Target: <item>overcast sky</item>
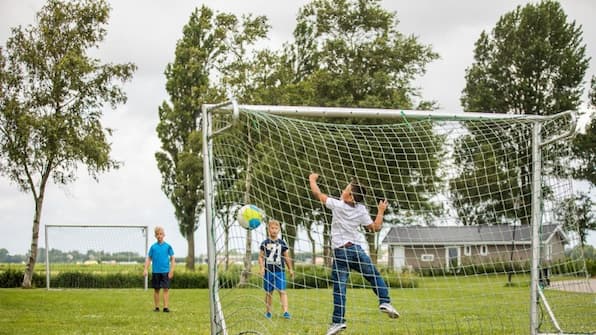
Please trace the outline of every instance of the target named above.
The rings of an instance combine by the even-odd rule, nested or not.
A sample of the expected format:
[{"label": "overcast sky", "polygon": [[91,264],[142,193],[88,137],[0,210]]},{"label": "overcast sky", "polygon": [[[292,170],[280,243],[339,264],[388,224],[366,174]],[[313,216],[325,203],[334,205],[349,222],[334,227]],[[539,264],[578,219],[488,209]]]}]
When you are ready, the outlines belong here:
[{"label": "overcast sky", "polygon": [[[301,0],[222,0],[198,1],[176,0],[113,0],[107,38],[95,54],[104,62],[133,62],[139,67],[132,81],[124,85],[129,101],[115,110],[105,109],[103,121],[105,126],[117,130],[111,139],[114,159],[125,162],[122,168],[100,176],[99,184],[88,177],[85,170],[80,170],[78,182],[64,186],[48,185],[41,221],[40,246],[44,246],[43,224],[132,225],[165,226],[167,240],[172,244],[177,255],[186,255],[186,243],[179,233],[171,204],[160,189],[161,177],[156,166],[154,154],[161,147],[155,131],[158,120],[157,107],[168,98],[165,89],[165,78],[163,74],[166,64],[173,61],[175,45],[193,9],[205,5],[217,11],[268,16],[272,27],[265,45],[276,50],[285,42],[290,41],[298,9],[308,1]],[[459,100],[464,84],[465,68],[471,66],[473,59],[473,45],[483,30],[490,31],[502,15],[529,1],[513,0],[484,1],[470,0],[387,0],[382,3],[387,10],[396,11],[399,21],[398,30],[407,35],[413,34],[418,37],[420,43],[429,45],[442,57],[428,66],[426,75],[416,81],[425,100],[437,100],[443,110],[461,111]],[[6,177],[0,177],[0,248],[7,248],[11,254],[25,254],[30,246],[32,221],[34,210],[32,195],[20,192]],[[586,81],[596,73],[596,0],[568,0],[561,3],[569,19],[583,26],[583,36],[591,62],[587,74]],[[5,46],[11,27],[35,24],[35,14],[45,2],[36,0],[0,0],[0,45]],[[196,237],[198,254],[205,252],[204,243],[205,227],[202,222]],[[595,239],[591,237],[590,244],[595,245]],[[150,234],[150,243],[155,241]]]}]

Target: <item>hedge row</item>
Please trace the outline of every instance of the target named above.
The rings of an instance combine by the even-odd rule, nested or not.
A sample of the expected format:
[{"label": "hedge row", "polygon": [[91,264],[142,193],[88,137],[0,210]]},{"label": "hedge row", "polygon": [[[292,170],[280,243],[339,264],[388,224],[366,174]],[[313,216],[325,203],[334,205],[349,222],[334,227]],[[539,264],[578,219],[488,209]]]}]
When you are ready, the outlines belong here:
[{"label": "hedge row", "polygon": [[[443,268],[431,268],[420,270],[417,273],[422,276],[470,276],[480,274],[507,273],[529,273],[531,268],[530,263],[514,263],[505,262],[501,263],[481,264],[473,264],[461,266],[454,269],[447,270]],[[557,263],[551,264],[546,267],[551,275],[568,274],[579,274],[587,272],[592,276],[596,276],[596,261],[589,259],[585,259],[586,268],[585,272],[583,268],[583,262],[575,260],[566,259]]]},{"label": "hedge row", "polygon": [[[135,274],[125,273],[107,274],[84,272],[63,272],[51,277],[51,287],[56,288],[138,288],[144,286],[144,278]],[[295,272],[295,279],[288,278],[288,288],[327,288],[332,287],[330,270],[317,267],[299,267]],[[201,272],[184,272],[176,274],[171,283],[171,288],[175,289],[186,288],[208,288],[208,274]],[[23,279],[23,271],[10,269],[0,273],[0,288],[11,288],[20,287]],[[398,276],[394,273],[382,273],[383,277],[390,287],[411,288],[418,287],[418,282],[407,275]],[[239,286],[242,272],[237,269],[219,273],[218,278],[221,288],[233,288]],[[360,275],[352,272],[348,285],[355,288],[364,287],[370,287],[367,281]],[[258,274],[252,273],[248,277],[247,287],[262,287],[262,279]],[[46,277],[34,273],[33,286],[40,288],[46,287]]]},{"label": "hedge row", "polygon": [[[51,278],[51,287],[59,288],[138,288],[144,286],[144,278],[136,274],[128,273],[61,272]],[[331,270],[320,266],[300,265],[295,270],[295,279],[288,278],[288,288],[332,288]],[[418,274],[423,276],[470,275],[484,273],[529,273],[529,266],[522,265],[511,267],[506,264],[494,264],[487,266],[465,266],[450,272],[440,269],[431,269],[425,270]],[[174,289],[187,288],[208,288],[208,274],[202,270],[198,272],[177,272],[171,284]],[[382,268],[381,275],[390,287],[399,288],[415,288],[419,285],[415,274],[399,273]],[[218,276],[220,288],[233,288],[239,286],[242,273],[241,267],[231,267],[228,271],[220,272]],[[23,270],[8,269],[0,272],[0,288],[7,288],[20,287],[23,279]],[[566,262],[552,265],[549,268],[550,275],[579,273],[583,273],[583,262]],[[360,274],[352,272],[348,285],[355,288],[364,287],[369,287],[368,283]],[[248,287],[262,287],[262,278],[255,272],[248,274]],[[46,287],[46,276],[35,273],[32,282],[32,286],[41,288]],[[588,259],[586,263],[586,269],[592,276],[596,275],[596,261]]]}]

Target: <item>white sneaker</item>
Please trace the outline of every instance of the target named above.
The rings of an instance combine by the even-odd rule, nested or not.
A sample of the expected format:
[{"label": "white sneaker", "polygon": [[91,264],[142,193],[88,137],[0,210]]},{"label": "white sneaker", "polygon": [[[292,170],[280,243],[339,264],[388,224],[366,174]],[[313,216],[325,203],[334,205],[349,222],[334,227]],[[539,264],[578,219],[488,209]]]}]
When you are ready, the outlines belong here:
[{"label": "white sneaker", "polygon": [[342,331],[346,329],[347,327],[345,323],[335,323],[331,324],[327,331],[326,335],[332,335],[337,334]]},{"label": "white sneaker", "polygon": [[380,311],[386,313],[390,318],[394,319],[399,318],[400,314],[397,311],[391,304],[387,303],[383,303],[379,305],[379,307]]}]

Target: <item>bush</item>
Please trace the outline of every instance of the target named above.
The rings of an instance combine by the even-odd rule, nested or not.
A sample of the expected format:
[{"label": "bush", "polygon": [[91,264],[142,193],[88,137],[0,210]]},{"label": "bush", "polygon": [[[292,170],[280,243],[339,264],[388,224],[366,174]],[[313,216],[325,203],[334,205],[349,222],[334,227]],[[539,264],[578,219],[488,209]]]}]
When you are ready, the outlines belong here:
[{"label": "bush", "polygon": [[293,288],[327,288],[332,286],[331,279],[331,272],[328,268],[319,266],[309,265],[301,265],[296,267],[295,272],[295,277],[293,283]]},{"label": "bush", "polygon": [[171,288],[175,289],[196,288],[202,288],[200,289],[208,288],[208,278],[207,274],[203,273],[197,273],[185,272],[183,273],[176,273],[171,283]]},{"label": "bush", "polygon": [[596,260],[592,259],[586,259],[586,269],[587,271],[590,275],[592,277],[596,276]]},{"label": "bush", "polygon": [[[136,273],[125,272],[121,273],[101,273],[73,271],[59,273],[51,277],[51,288],[138,288],[144,286],[144,278]],[[313,265],[298,265],[295,271],[295,279],[287,278],[289,288],[301,289],[324,288],[329,288],[333,286],[331,279],[331,268]],[[195,272],[185,272],[181,271],[176,273],[171,283],[173,289],[197,288],[202,289],[208,288],[208,273],[203,271]],[[381,274],[389,287],[396,288],[413,288],[418,287],[418,281],[409,274],[405,273],[398,273],[389,269],[381,268]],[[243,270],[238,265],[226,271],[218,271],[219,288],[237,288],[240,282],[240,278]],[[23,275],[23,270],[8,269],[0,273],[0,288],[12,288],[21,286]],[[370,288],[370,284],[358,273],[352,271],[348,283],[349,288]],[[253,271],[250,275],[247,287],[262,287],[262,277]],[[35,273],[33,279],[33,287],[45,287],[45,276]]]},{"label": "bush", "polygon": [[[23,279],[24,275],[24,271],[12,269],[8,269],[8,270],[0,272],[0,288],[17,288],[22,286]],[[47,286],[46,285],[45,277],[34,272],[32,280],[32,287],[38,287],[38,288]]]}]

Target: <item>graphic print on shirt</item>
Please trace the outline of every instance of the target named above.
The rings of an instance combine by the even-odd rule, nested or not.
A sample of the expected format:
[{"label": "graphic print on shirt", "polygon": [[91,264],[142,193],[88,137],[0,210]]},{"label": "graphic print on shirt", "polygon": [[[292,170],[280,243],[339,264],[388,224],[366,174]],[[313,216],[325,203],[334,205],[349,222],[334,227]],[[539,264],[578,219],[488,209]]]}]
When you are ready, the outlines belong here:
[{"label": "graphic print on shirt", "polygon": [[267,257],[266,258],[266,262],[268,265],[272,265],[281,266],[282,246],[280,243],[267,243],[265,247],[266,247],[267,251],[266,253]]}]

